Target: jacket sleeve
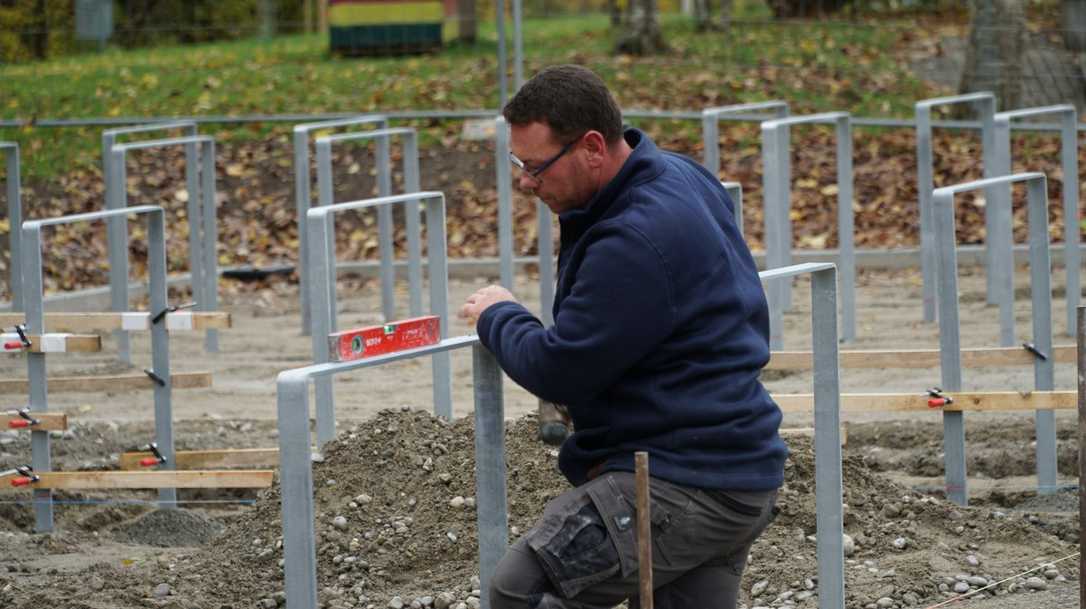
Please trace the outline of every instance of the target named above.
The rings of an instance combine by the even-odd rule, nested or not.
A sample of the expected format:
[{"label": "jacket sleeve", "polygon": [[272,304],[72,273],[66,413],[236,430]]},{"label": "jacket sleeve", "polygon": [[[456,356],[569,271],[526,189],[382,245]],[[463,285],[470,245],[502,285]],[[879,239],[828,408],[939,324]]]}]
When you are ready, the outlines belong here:
[{"label": "jacket sleeve", "polygon": [[587,248],[570,292],[562,301],[553,326],[547,328],[521,305],[509,302],[489,306],[480,317],[476,327],[481,341],[496,357],[504,371],[517,383],[540,398],[560,403],[576,404],[594,396],[614,384],[622,375],[656,347],[671,333],[675,318],[671,298],[671,289],[662,256],[643,234],[628,227],[606,228]]}]

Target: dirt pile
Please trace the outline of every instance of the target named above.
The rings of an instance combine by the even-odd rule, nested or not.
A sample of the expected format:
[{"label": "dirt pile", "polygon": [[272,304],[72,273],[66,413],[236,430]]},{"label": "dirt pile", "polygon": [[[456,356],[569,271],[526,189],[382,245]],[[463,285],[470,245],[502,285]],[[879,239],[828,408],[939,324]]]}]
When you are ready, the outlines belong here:
[{"label": "dirt pile", "polygon": [[194,512],[180,509],[156,510],[143,515],[118,527],[115,531],[115,537],[139,544],[164,547],[183,546],[197,546],[206,544],[222,531],[223,526]]}]

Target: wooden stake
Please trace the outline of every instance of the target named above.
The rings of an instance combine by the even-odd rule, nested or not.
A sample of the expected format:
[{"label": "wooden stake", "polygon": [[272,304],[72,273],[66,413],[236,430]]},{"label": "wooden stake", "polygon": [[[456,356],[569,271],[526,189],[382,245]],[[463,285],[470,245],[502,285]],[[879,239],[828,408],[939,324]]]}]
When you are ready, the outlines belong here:
[{"label": "wooden stake", "polygon": [[39,482],[21,487],[12,487],[10,480],[20,476],[10,475],[0,478],[0,490],[10,490],[14,488],[86,490],[175,488],[269,488],[273,480],[273,470],[209,470],[205,471],[101,471],[75,472],[35,472],[40,478]]},{"label": "wooden stake", "polygon": [[638,450],[635,454],[635,468],[637,531],[639,570],[639,609],[653,609],[652,547],[651,529],[649,469],[649,460],[647,452]]},{"label": "wooden stake", "polygon": [[[114,392],[154,388],[154,382],[144,374],[130,374],[126,375],[83,377],[54,377],[47,380],[48,388],[51,393],[70,392]],[[171,374],[172,389],[206,388],[211,386],[212,376],[210,372],[190,372]],[[0,395],[13,394],[25,394],[29,392],[29,385],[27,379],[0,379]]]},{"label": "wooden stake", "polygon": [[[278,457],[278,449],[272,448],[255,448],[251,449],[233,449],[190,451],[177,451],[174,456],[176,469],[189,470],[207,468],[221,468],[277,465]],[[140,460],[154,456],[149,452],[126,452],[121,455],[119,465],[122,470],[143,470]]]},{"label": "wooden stake", "polygon": [[1080,607],[1086,607],[1086,560],[1081,557],[1083,552],[1086,548],[1086,528],[1080,524],[1086,522],[1086,458],[1086,306],[1079,306],[1076,311],[1077,323],[1077,394],[1078,420],[1079,450],[1078,460],[1079,472],[1079,505],[1080,527],[1079,542],[1080,550],[1079,571]]},{"label": "wooden stake", "polygon": [[[123,313],[111,312],[95,312],[91,313],[44,313],[44,326],[49,332],[102,333],[123,329],[136,332],[136,328],[124,328]],[[182,315],[192,319],[191,330],[227,329],[232,326],[231,314],[226,312],[185,312],[166,315]],[[25,324],[25,313],[0,313],[0,327],[9,328],[18,324]],[[141,330],[150,330],[150,314],[142,313],[147,322]],[[179,331],[175,328],[170,331]]]}]

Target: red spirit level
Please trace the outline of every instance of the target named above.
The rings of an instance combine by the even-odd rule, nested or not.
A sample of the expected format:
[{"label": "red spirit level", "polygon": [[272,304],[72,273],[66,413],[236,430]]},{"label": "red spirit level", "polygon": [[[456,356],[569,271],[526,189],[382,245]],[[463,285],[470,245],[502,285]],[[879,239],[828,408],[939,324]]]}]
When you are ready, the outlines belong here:
[{"label": "red spirit level", "polygon": [[380,355],[436,344],[440,339],[440,318],[436,316],[424,316],[385,324],[343,331],[329,335],[329,342],[332,361],[342,362]]}]

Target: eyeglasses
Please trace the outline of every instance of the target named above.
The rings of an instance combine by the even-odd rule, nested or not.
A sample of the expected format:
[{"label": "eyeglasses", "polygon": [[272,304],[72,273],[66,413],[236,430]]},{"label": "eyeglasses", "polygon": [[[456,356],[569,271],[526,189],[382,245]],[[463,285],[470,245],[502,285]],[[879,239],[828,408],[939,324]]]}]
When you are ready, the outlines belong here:
[{"label": "eyeglasses", "polygon": [[524,162],[510,152],[510,160],[513,165],[531,177],[536,179],[570,150],[575,144],[581,140],[582,136],[576,138],[563,146],[558,153],[542,163],[539,167],[532,169],[527,166]]}]

